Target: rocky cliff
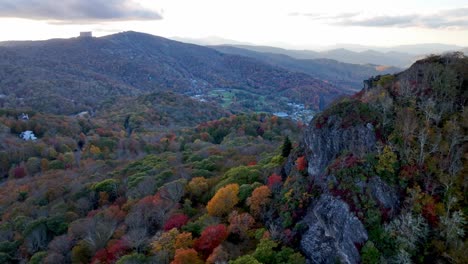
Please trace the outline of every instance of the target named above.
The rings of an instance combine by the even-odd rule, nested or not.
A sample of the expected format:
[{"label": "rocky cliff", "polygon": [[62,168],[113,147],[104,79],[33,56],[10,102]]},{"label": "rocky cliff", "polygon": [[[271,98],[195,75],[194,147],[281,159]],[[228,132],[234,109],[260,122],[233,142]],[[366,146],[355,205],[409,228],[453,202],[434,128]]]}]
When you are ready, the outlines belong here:
[{"label": "rocky cliff", "polygon": [[345,151],[362,154],[373,151],[375,147],[376,140],[374,128],[371,123],[364,124],[360,124],[346,128],[342,128],[342,119],[337,116],[329,116],[325,124],[319,127],[312,123],[309,127],[304,136],[304,145],[308,162],[308,173],[319,184],[323,184],[324,169],[328,166],[330,162]]},{"label": "rocky cliff", "polygon": [[[360,258],[359,252],[355,245],[364,243],[368,237],[367,232],[360,220],[350,210],[348,204],[338,197],[327,194],[322,194],[319,199],[311,204],[303,221],[308,227],[308,231],[302,236],[301,249],[311,263],[335,263],[339,261],[343,263],[360,263]],[[343,128],[343,118],[337,115],[330,115],[319,125],[316,120],[311,123],[304,136],[303,145],[308,163],[308,175],[313,178],[315,185],[320,187],[324,193],[328,192],[327,185],[331,178],[326,174],[326,169],[332,161],[344,152],[355,153],[361,155],[375,150],[376,138],[374,128],[371,123],[362,123]],[[377,184],[373,184],[366,187],[374,190],[377,195],[384,196],[380,190],[384,188]]]},{"label": "rocky cliff", "polygon": [[311,206],[304,220],[308,225],[308,230],[303,236],[301,243],[301,248],[304,254],[307,256],[311,263],[335,263],[338,261],[341,263],[358,263],[360,260],[359,252],[354,244],[362,244],[369,238],[363,225],[355,215],[349,211],[349,207],[345,202],[330,195],[323,194],[316,203]]},{"label": "rocky cliff", "polygon": [[[456,183],[466,181],[466,164],[467,134],[468,59],[459,53],[438,56],[431,56],[414,64],[411,68],[399,74],[383,76],[369,80],[365,89],[351,97],[340,100],[312,120],[303,138],[302,147],[296,155],[305,155],[307,162],[307,172],[300,172],[313,183],[314,193],[301,223],[309,229],[301,234],[300,247],[309,263],[436,263],[467,263],[466,252],[466,234],[462,231],[467,219],[459,208],[466,208],[466,197],[451,192],[467,193],[467,188]],[[448,232],[455,229],[461,230],[460,235],[447,236]],[[292,157],[285,168],[286,172],[296,157]],[[458,201],[456,206],[443,202],[451,200]],[[441,208],[453,212],[444,214]],[[424,232],[428,226],[432,233]],[[451,186],[445,192],[443,186]]]}]

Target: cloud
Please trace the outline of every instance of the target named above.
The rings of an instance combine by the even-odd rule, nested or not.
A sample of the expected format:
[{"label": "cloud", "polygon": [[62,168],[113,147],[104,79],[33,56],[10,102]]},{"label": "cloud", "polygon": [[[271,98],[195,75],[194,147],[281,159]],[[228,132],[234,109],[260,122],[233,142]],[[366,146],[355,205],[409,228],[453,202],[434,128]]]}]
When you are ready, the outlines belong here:
[{"label": "cloud", "polygon": [[144,20],[158,20],[163,18],[160,13],[153,10],[146,9],[132,0],[2,0],[0,3],[0,17],[9,17],[24,18],[36,20],[42,20],[53,21],[57,23],[87,23],[107,21]]},{"label": "cloud", "polygon": [[294,13],[288,14],[291,16],[304,16],[314,20],[319,20],[330,25],[349,26],[374,27],[397,27],[402,28],[413,27],[437,29],[451,28],[458,29],[468,29],[468,8],[456,8],[458,9],[442,10],[435,13],[422,15],[420,14],[396,15],[370,16],[365,17],[363,14],[357,13],[344,13],[333,16],[322,14]]}]

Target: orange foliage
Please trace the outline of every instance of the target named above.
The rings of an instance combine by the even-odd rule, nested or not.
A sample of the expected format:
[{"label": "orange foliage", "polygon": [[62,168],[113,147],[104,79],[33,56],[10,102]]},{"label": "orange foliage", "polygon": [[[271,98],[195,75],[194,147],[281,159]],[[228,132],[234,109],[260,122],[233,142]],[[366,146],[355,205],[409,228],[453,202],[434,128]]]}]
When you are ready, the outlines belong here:
[{"label": "orange foliage", "polygon": [[307,161],[304,156],[300,156],[302,157],[298,157],[296,161],[296,167],[298,171],[304,171],[307,167]]},{"label": "orange foliage", "polygon": [[239,184],[230,184],[218,190],[211,200],[208,202],[207,207],[208,214],[215,216],[221,216],[226,214],[232,211],[233,207],[237,204],[239,200],[238,196],[239,190]]},{"label": "orange foliage", "polygon": [[175,253],[175,255],[174,260],[170,263],[173,264],[189,264],[187,263],[194,264],[203,264],[204,262],[200,258],[197,253],[194,249],[177,249]]},{"label": "orange foliage", "polygon": [[194,241],[190,232],[183,232],[176,236],[174,247],[176,249],[186,249],[192,247],[194,243]]},{"label": "orange foliage", "polygon": [[258,187],[253,191],[251,197],[250,196],[247,200],[247,204],[250,206],[250,210],[253,216],[259,217],[267,204],[269,204],[271,199],[270,196],[271,196],[271,192],[268,186],[263,185],[263,186]]}]

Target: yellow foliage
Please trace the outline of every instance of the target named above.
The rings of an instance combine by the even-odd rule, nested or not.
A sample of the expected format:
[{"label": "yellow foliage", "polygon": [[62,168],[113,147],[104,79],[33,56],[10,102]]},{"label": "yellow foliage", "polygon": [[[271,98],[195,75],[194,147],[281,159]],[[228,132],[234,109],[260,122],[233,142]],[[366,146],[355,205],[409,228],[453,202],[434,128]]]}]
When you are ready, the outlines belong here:
[{"label": "yellow foliage", "polygon": [[215,216],[222,216],[227,214],[232,211],[233,207],[239,202],[238,194],[239,192],[239,184],[230,184],[218,190],[211,200],[208,202],[207,207],[208,214]]},{"label": "yellow foliage", "polygon": [[90,147],[90,151],[93,155],[97,155],[101,153],[101,151],[99,147],[92,145]]}]

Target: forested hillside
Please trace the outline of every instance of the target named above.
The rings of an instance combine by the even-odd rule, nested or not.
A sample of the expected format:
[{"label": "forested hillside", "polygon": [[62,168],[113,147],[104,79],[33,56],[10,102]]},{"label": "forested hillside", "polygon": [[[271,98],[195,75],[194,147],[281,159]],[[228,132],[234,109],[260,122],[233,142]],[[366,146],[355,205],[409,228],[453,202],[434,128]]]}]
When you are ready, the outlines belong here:
[{"label": "forested hillside", "polygon": [[362,88],[362,81],[376,75],[392,74],[402,70],[396,67],[371,64],[353,64],[341,62],[337,60],[323,58],[318,55],[313,59],[308,59],[293,57],[290,53],[290,57],[280,51],[272,50],[268,52],[267,49],[263,52],[226,45],[212,46],[216,50],[226,53],[250,57],[293,71],[302,72],[310,75],[314,77],[331,83],[340,88],[357,91]]},{"label": "forested hillside", "polygon": [[239,101],[246,96],[250,102],[260,98],[257,104],[245,103],[235,108],[244,111],[268,111],[273,108],[284,111],[283,106],[289,103],[303,104],[307,109],[318,110],[346,92],[330,84],[302,73],[293,72],[245,57],[224,54],[210,48],[178,42],[152,35],[134,32],[126,32],[99,38],[83,38],[61,39],[42,41],[5,43],[0,46],[0,82],[1,106],[8,108],[24,107],[30,110],[61,114],[72,114],[97,108],[105,101],[121,96],[134,96],[160,91],[169,91],[209,99],[215,89],[230,90]]},{"label": "forested hillside", "polygon": [[[279,263],[466,263],[467,168],[468,92],[468,59],[460,53],[432,56],[418,62],[402,73],[369,79],[361,92],[335,101],[307,125],[265,113],[234,114],[217,104],[194,99],[174,92],[158,91],[135,97],[106,98],[92,111],[73,116],[40,111],[6,108],[0,109],[0,215],[0,263],[11,263]],[[124,43],[128,34],[111,37],[111,42]],[[38,139],[19,137],[24,131],[31,131]],[[242,57],[227,57],[224,62],[241,63]],[[298,78],[293,81],[307,84],[309,79]],[[91,64],[90,69],[98,73],[98,65]],[[134,86],[144,89],[146,80]],[[257,68],[253,60],[248,72]],[[281,79],[272,82],[284,82],[286,88],[289,82]],[[269,86],[263,81],[259,91]],[[162,45],[161,52],[171,52]]]}]

